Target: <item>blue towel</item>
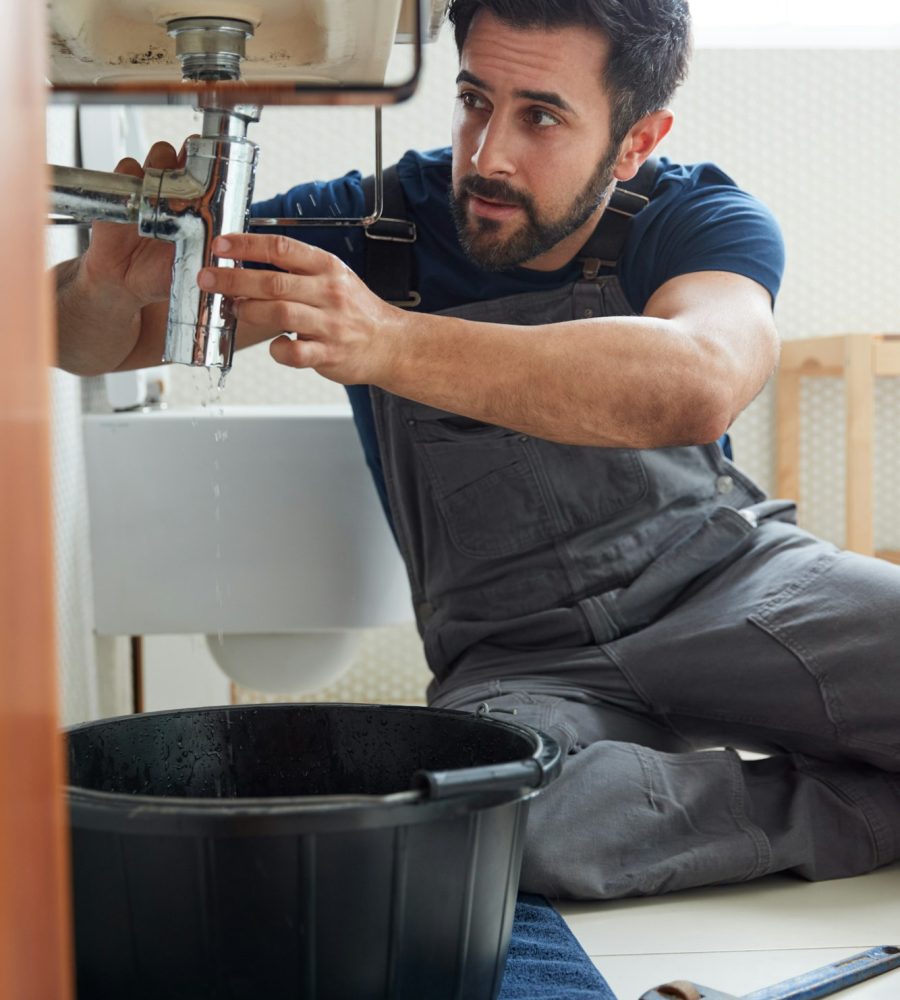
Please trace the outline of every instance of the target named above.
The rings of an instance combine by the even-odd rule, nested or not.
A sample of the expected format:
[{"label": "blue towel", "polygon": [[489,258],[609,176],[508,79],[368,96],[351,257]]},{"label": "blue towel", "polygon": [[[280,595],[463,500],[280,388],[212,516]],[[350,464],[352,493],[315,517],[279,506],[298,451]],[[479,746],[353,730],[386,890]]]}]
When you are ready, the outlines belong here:
[{"label": "blue towel", "polygon": [[541,896],[520,894],[517,902],[506,968],[498,1000],[616,1000],[615,996],[556,910]]}]

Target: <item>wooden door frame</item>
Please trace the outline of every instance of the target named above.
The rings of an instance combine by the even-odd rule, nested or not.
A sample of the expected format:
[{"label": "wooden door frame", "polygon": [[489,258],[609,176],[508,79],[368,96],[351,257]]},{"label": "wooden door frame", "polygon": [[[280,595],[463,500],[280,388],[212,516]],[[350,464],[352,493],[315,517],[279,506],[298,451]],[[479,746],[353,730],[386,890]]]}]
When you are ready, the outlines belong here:
[{"label": "wooden door frame", "polygon": [[0,0],[4,29],[0,36],[0,91],[4,96],[5,147],[0,160],[4,245],[0,278],[3,329],[0,335],[0,637],[0,1000],[69,1000],[72,996],[72,953],[67,840],[63,794],[64,768],[59,730],[53,544],[49,370],[54,355],[49,287],[45,273],[44,220],[46,216],[44,77],[46,46],[43,3]]}]

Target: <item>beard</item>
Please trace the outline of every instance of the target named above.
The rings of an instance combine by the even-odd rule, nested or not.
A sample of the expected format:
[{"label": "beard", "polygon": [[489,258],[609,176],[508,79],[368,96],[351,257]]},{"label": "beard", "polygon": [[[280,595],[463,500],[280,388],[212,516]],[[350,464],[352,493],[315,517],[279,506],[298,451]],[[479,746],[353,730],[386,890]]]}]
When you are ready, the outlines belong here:
[{"label": "beard", "polygon": [[[585,223],[605,199],[613,182],[613,169],[618,156],[618,148],[612,147],[582,190],[561,214],[552,218],[540,214],[531,195],[514,187],[506,181],[481,177],[476,174],[468,174],[459,181],[459,190],[450,190],[450,207],[462,249],[476,264],[489,271],[503,271],[519,266],[544,254]],[[524,211],[525,223],[504,241],[499,234],[503,223],[496,220],[480,218],[469,220],[468,205],[472,195],[518,206]]]}]

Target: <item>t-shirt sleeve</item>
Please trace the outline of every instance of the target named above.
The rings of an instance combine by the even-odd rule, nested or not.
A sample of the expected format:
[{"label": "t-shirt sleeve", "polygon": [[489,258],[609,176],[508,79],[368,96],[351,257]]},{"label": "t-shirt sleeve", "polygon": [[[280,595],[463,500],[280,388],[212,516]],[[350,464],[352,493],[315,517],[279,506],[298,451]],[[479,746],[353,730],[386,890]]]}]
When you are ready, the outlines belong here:
[{"label": "t-shirt sleeve", "polygon": [[622,269],[633,278],[625,284],[633,307],[640,313],[655,290],[671,278],[701,271],[722,271],[740,274],[755,280],[768,290],[774,302],[780,287],[785,263],[784,243],[778,223],[767,207],[752,195],[728,184],[710,184],[681,191],[666,200],[655,214],[653,201],[645,210],[652,214],[650,221],[627,249]]}]

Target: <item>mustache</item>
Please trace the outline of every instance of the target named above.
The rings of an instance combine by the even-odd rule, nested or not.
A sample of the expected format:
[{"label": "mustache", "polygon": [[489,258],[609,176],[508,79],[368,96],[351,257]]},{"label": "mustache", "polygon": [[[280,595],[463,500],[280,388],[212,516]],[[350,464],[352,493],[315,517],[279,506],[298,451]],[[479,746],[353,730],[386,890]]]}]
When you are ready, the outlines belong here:
[{"label": "mustache", "polygon": [[459,185],[459,196],[470,195],[518,206],[528,209],[532,206],[531,198],[525,193],[520,191],[504,180],[483,178],[475,174],[468,174],[461,179]]}]

